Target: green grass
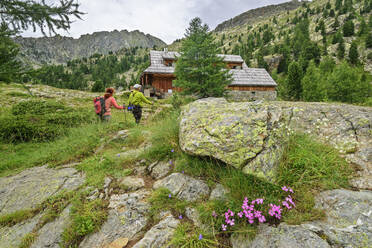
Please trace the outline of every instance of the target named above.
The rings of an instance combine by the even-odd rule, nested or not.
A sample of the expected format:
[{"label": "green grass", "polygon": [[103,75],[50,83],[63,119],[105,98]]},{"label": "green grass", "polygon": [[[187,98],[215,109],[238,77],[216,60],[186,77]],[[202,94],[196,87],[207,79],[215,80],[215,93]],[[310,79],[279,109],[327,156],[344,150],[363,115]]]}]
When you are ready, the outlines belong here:
[{"label": "green grass", "polygon": [[97,231],[102,224],[106,221],[107,217],[106,206],[107,208],[107,203],[102,200],[98,199],[90,202],[85,199],[83,193],[81,196],[73,201],[73,206],[71,210],[72,223],[69,227],[65,229],[62,235],[63,241],[61,245],[63,247],[77,247],[83,238],[85,236],[93,232]]},{"label": "green grass", "polygon": [[298,224],[302,222],[320,218],[325,215],[318,210],[314,209],[315,202],[314,198],[317,193],[321,191],[339,188],[350,188],[348,181],[353,174],[352,168],[344,159],[340,157],[337,151],[333,148],[320,142],[316,142],[314,138],[300,134],[296,134],[290,138],[288,146],[285,150],[278,172],[277,181],[278,185],[288,185],[295,190],[295,198],[298,206],[286,216],[285,220],[291,224]]},{"label": "green grass", "polygon": [[[160,188],[154,191],[153,190],[151,197],[149,198],[149,202],[151,205],[149,213],[150,218],[151,218],[155,219],[157,214],[163,211],[171,210],[176,216],[179,216],[180,214],[184,215],[185,210],[188,205],[191,205],[188,202],[180,200],[175,196],[171,194],[171,193],[168,189],[164,188]],[[171,197],[168,196],[171,195]]]},{"label": "green grass", "polygon": [[38,234],[34,232],[32,232],[27,234],[26,234],[22,239],[21,243],[18,248],[27,248],[31,247],[31,246],[38,236]]},{"label": "green grass", "polygon": [[3,226],[12,226],[23,221],[33,217],[33,216],[39,212],[40,211],[32,209],[28,209],[26,210],[20,210],[13,212],[9,214],[3,215],[0,216],[0,227]]},{"label": "green grass", "polygon": [[172,240],[168,244],[176,247],[189,248],[211,248],[218,247],[218,242],[213,235],[199,228],[195,228],[192,224],[185,222],[177,226],[174,234]]}]

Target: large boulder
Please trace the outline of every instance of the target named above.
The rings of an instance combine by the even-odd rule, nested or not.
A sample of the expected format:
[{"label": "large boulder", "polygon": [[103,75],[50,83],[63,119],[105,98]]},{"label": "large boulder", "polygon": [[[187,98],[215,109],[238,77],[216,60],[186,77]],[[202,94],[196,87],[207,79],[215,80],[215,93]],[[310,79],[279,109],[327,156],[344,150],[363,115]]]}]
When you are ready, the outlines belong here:
[{"label": "large boulder", "polygon": [[368,189],[370,185],[367,185],[372,174],[372,134],[371,130],[372,122],[372,109],[368,107],[363,107],[341,104],[290,102],[262,102],[264,101],[231,103],[222,98],[206,98],[194,102],[184,107],[181,115],[180,130],[180,143],[182,150],[192,155],[212,157],[244,171],[268,179],[272,179],[282,154],[283,148],[289,134],[294,131],[310,133],[339,150],[347,159],[360,167],[360,176],[365,179],[354,182],[358,187]]}]

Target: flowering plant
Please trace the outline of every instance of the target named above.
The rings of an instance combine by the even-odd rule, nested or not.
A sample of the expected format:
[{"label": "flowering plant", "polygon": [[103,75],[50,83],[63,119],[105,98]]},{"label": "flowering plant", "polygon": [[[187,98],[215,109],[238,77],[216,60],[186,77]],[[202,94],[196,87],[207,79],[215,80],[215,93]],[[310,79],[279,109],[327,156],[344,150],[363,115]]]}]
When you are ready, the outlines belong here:
[{"label": "flowering plant", "polygon": [[[262,211],[257,210],[257,206],[264,205],[264,198],[258,198],[250,202],[246,196],[241,207],[241,211],[236,214],[240,218],[246,218],[249,224],[253,224],[257,221],[259,223],[263,223],[267,221],[267,218]],[[267,213],[270,216],[276,219],[280,220],[282,216],[282,212],[283,210],[282,206],[289,210],[293,209],[295,206],[294,200],[290,194],[295,192],[289,187],[283,185],[282,190],[288,193],[288,194],[284,201],[279,201],[279,205],[272,203],[268,204],[269,209]],[[221,225],[222,230],[225,231],[227,230],[228,226],[235,226],[235,217],[234,219],[235,214],[232,210],[228,209],[229,210],[222,215],[225,217],[225,223]],[[216,213],[213,210],[212,216],[217,217]]]}]

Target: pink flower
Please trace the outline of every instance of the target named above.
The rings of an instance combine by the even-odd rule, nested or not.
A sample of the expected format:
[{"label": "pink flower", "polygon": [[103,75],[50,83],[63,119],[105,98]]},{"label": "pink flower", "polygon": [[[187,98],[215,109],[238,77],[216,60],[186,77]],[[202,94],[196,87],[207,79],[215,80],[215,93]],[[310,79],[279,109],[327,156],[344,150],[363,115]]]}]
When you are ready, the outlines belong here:
[{"label": "pink flower", "polygon": [[222,225],[222,230],[225,231],[226,231],[227,226],[223,224]]}]

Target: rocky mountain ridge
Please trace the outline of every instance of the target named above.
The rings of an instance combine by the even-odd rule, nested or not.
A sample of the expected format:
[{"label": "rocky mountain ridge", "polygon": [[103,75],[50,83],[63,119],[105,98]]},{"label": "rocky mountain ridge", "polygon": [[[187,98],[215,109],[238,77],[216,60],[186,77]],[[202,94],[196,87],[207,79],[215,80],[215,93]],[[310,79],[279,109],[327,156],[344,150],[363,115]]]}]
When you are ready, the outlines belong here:
[{"label": "rocky mountain ridge", "polygon": [[103,54],[107,54],[110,52],[115,52],[123,48],[140,47],[146,48],[161,47],[167,44],[161,40],[149,34],[145,34],[137,30],[131,31],[124,30],[120,31],[115,30],[110,32],[106,31],[98,32],[91,34],[82,35],[77,39],[70,37],[66,37],[58,35],[51,37],[32,38],[16,37],[15,42],[19,44],[21,48],[21,59],[30,64],[39,64],[53,63],[58,64],[65,63],[70,60],[79,58],[88,57],[96,53]]},{"label": "rocky mountain ridge", "polygon": [[276,14],[278,14],[284,11],[288,11],[296,9],[302,5],[302,2],[294,0],[276,5],[270,5],[259,8],[253,9],[245,12],[228,20],[223,22],[216,27],[214,31],[219,32],[231,28],[249,23],[253,23],[270,17]]}]

